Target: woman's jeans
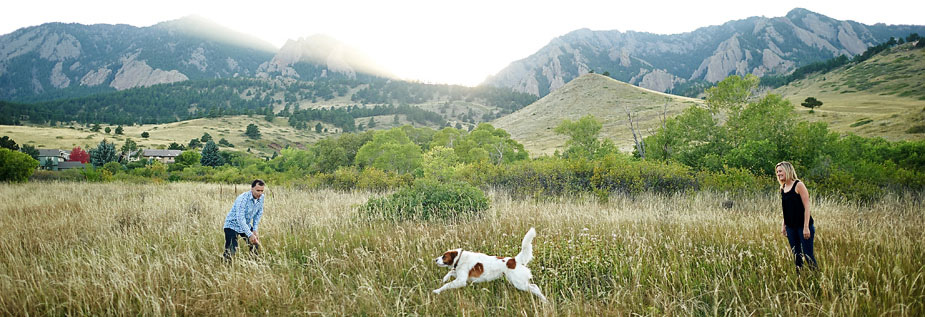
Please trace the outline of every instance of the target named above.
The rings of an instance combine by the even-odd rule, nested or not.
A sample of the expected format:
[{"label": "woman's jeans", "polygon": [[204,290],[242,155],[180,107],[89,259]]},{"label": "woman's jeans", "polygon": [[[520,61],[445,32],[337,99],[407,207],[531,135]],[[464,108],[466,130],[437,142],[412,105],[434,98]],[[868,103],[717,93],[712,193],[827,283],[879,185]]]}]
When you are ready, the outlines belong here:
[{"label": "woman's jeans", "polygon": [[807,264],[814,269],[818,266],[813,251],[813,243],[815,235],[815,230],[814,226],[810,226],[810,238],[806,240],[803,236],[803,227],[795,228],[787,226],[786,231],[788,240],[791,250],[794,255],[794,261],[797,268],[802,268],[805,256]]}]

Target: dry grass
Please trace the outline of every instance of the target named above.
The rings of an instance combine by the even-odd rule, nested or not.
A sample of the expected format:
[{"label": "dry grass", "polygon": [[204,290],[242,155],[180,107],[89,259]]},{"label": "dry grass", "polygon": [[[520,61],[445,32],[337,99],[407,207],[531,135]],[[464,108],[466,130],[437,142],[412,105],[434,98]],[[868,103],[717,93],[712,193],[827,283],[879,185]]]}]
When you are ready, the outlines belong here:
[{"label": "dry grass", "polygon": [[[880,203],[865,208],[821,199],[816,202],[818,272],[795,273],[788,253],[786,239],[779,234],[779,201],[772,195],[739,200],[731,211],[720,208],[721,197],[710,194],[616,197],[604,205],[591,200],[535,201],[514,200],[492,192],[493,204],[484,219],[456,224],[364,221],[355,208],[372,195],[364,192],[306,191],[269,186],[265,217],[260,230],[266,253],[256,260],[241,255],[232,266],[221,263],[222,221],[235,195],[246,190],[245,186],[182,183],[151,185],[118,184],[32,183],[0,187],[0,284],[0,315],[240,315],[244,314],[429,315],[704,315],[708,314],[761,315],[923,315],[925,298],[922,240],[925,230],[920,197],[887,197]],[[551,300],[547,306],[500,280],[433,295],[445,271],[432,264],[431,259],[447,249],[458,247],[500,255],[516,255],[523,235],[530,226],[536,227],[534,279]]]},{"label": "dry grass", "polygon": [[532,104],[509,115],[494,120],[492,124],[509,132],[514,139],[523,144],[528,152],[533,156],[552,154],[563,147],[568,138],[562,135],[557,135],[553,130],[565,119],[576,121],[585,115],[592,114],[602,123],[601,137],[611,139],[622,151],[632,151],[633,139],[624,106],[634,114],[642,131],[636,131],[645,136],[650,135],[660,123],[664,104],[668,104],[668,118],[678,114],[683,110],[693,105],[702,104],[701,100],[666,94],[638,87],[597,74],[586,74],[575,79]]},{"label": "dry grass", "polygon": [[[908,45],[896,48],[850,68],[843,67],[824,74],[816,74],[771,91],[782,96],[793,104],[801,118],[806,120],[827,122],[834,131],[849,132],[868,137],[883,137],[889,140],[921,140],[925,137],[923,133],[911,134],[905,131],[913,126],[922,125],[925,117],[925,58],[925,49],[910,50]],[[814,97],[825,103],[811,114],[808,109],[800,105],[808,97]],[[863,119],[871,119],[871,123],[860,125],[852,125]]]}]

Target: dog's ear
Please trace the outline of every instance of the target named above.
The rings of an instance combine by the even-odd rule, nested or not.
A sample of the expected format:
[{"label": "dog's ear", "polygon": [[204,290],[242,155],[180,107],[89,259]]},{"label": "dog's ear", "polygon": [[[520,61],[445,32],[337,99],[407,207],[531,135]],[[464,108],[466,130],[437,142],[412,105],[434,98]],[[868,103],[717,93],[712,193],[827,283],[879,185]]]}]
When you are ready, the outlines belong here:
[{"label": "dog's ear", "polygon": [[456,258],[459,254],[459,252],[455,250],[451,250],[453,251],[448,251],[443,254],[442,261],[445,265],[449,266],[453,264]]}]

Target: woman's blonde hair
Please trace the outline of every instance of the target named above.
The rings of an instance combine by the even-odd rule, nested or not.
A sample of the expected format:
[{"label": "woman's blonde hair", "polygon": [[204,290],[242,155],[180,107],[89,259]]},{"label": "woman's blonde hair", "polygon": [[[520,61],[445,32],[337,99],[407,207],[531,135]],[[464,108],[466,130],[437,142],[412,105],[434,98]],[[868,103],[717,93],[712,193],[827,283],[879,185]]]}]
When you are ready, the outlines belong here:
[{"label": "woman's blonde hair", "polygon": [[[798,179],[797,174],[792,164],[786,161],[781,161],[783,162],[777,163],[775,168],[780,167],[784,170],[785,180],[793,181]],[[781,185],[782,189],[784,185],[784,181],[778,180]]]}]

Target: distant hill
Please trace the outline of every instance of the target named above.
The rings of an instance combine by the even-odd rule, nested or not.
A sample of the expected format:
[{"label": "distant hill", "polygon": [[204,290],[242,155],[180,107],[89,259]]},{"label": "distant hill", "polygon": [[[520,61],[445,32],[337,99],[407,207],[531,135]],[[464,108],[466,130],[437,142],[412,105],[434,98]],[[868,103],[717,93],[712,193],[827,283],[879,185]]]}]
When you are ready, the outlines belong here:
[{"label": "distant hill", "polygon": [[[795,81],[785,86],[774,89],[770,92],[779,94],[792,102],[800,115],[807,120],[828,122],[834,130],[872,137],[882,137],[892,140],[917,139],[925,138],[925,74],[925,48],[913,49],[913,43],[907,43],[886,50],[860,63],[851,63],[827,72],[810,74],[807,78]],[[808,113],[809,109],[799,105],[808,97],[814,97],[823,102],[822,106],[814,110],[813,114]],[[914,127],[920,127],[917,133],[907,132]]]},{"label": "distant hill", "polygon": [[643,134],[648,136],[659,123],[666,108],[668,117],[675,115],[685,108],[702,103],[701,100],[671,95],[638,87],[597,74],[587,74],[573,80],[532,104],[509,115],[497,119],[490,123],[497,127],[507,130],[515,140],[522,143],[532,156],[551,154],[564,145],[567,137],[555,134],[554,129],[564,119],[575,120],[592,113],[603,125],[601,137],[612,139],[623,151],[631,151],[633,140],[625,108],[629,110],[637,119]]},{"label": "distant hill", "polygon": [[544,96],[589,71],[608,74],[612,78],[650,89],[678,94],[696,95],[709,85],[733,74],[744,75],[750,73],[760,76],[787,73],[800,66],[842,55],[850,56],[862,53],[870,46],[887,41],[891,36],[904,37],[911,33],[925,34],[925,25],[867,25],[851,21],[836,20],[821,14],[798,8],[791,11],[784,17],[754,17],[728,22],[718,26],[703,27],[688,33],[665,35],[637,32],[577,30],[554,39],[546,46],[527,58],[515,62],[487,80],[485,84],[509,88],[539,96]]}]

